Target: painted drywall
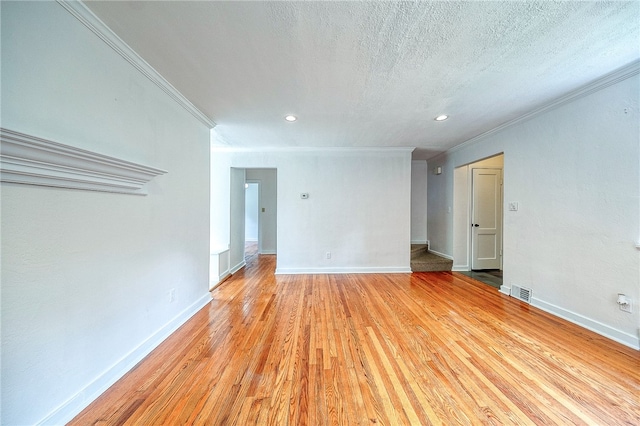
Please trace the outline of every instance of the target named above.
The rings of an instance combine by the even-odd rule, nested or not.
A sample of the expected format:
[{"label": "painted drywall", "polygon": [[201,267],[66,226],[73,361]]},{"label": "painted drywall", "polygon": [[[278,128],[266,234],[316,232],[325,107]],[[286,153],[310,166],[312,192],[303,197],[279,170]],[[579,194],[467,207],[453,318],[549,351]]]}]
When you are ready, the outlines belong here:
[{"label": "painted drywall", "polygon": [[[150,182],[147,196],[128,195],[2,183],[1,188],[2,213],[1,306],[2,342],[1,424],[64,424],[199,308],[208,300],[209,170],[208,151],[209,129],[140,73],[56,2],[1,2],[2,51],[2,127],[169,171]],[[175,299],[171,302],[168,295],[173,288]]]},{"label": "painted drywall", "polygon": [[411,244],[426,244],[427,240],[427,189],[428,169],[426,160],[415,160],[411,162]]},{"label": "painted drywall", "polygon": [[452,249],[453,259],[453,270],[464,271],[469,271],[471,266],[471,261],[470,257],[471,253],[471,193],[472,189],[471,182],[472,168],[493,168],[503,170],[504,159],[504,155],[498,155],[493,157],[469,164],[455,168],[454,172],[453,207],[453,245]]},{"label": "painted drywall", "polygon": [[259,233],[259,183],[247,183],[245,186],[245,241],[250,242],[258,242]]},{"label": "painted drywall", "polygon": [[438,250],[452,255],[454,238],[451,216],[446,207],[453,205],[453,184],[454,168],[502,152],[504,156],[504,203],[519,202],[519,211],[504,211],[504,282],[506,291],[512,284],[532,288],[533,304],[633,347],[638,347],[639,308],[631,314],[620,311],[616,303],[617,293],[624,293],[630,297],[635,308],[640,306],[640,254],[635,246],[640,230],[639,193],[640,120],[638,114],[639,80],[637,73],[630,77],[474,141],[428,162],[430,167],[443,166],[443,174],[429,178],[428,219],[429,240]]},{"label": "painted drywall", "polygon": [[231,237],[229,245],[230,268],[231,274],[243,267],[245,263],[244,257],[245,243],[245,170],[242,168],[230,168],[230,233]]},{"label": "painted drywall", "polygon": [[254,180],[260,182],[260,210],[259,215],[260,225],[259,252],[262,254],[276,254],[277,250],[277,169],[246,169],[246,176],[247,180]]},{"label": "painted drywall", "polygon": [[[212,154],[212,181],[218,186],[212,189],[212,214],[212,246],[226,245],[230,219],[225,207],[230,194],[224,194],[229,167],[256,168],[277,168],[277,240],[278,246],[277,273],[368,272],[409,272],[411,158],[411,149],[343,149],[255,152],[228,152],[213,149]],[[301,193],[309,193],[308,199],[301,199]],[[327,252],[331,252],[331,258],[327,259]]]}]

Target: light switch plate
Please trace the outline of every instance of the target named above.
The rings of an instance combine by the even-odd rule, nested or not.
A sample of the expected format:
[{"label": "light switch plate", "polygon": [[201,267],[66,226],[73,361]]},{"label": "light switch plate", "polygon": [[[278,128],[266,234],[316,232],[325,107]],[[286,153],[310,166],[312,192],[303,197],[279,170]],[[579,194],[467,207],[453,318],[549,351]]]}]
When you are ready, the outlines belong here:
[{"label": "light switch plate", "polygon": [[518,211],[518,202],[509,202],[508,207],[509,207],[509,211]]}]

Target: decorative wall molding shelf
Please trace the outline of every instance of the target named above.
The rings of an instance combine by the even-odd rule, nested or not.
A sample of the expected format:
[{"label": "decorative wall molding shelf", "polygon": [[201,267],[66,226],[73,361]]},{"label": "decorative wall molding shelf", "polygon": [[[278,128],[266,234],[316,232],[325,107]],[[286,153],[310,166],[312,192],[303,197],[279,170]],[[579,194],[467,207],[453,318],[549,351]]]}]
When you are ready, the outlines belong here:
[{"label": "decorative wall molding shelf", "polygon": [[209,128],[214,128],[216,124],[208,117],[196,107],[160,74],[119,37],[86,6],[80,1],[57,0],[58,3],[90,30],[152,82],[156,85],[191,114]]},{"label": "decorative wall molding shelf", "polygon": [[145,185],[156,176],[167,173],[166,171],[126,161],[29,135],[6,129],[0,127],[0,181],[5,182],[98,191],[143,195],[147,194]]}]

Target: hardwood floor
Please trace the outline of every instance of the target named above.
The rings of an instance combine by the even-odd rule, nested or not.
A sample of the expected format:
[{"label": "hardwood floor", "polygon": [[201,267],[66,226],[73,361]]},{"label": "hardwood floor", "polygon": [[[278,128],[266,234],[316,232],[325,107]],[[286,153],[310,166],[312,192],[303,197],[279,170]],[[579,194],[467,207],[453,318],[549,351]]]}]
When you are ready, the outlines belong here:
[{"label": "hardwood floor", "polygon": [[460,274],[444,272],[385,275],[316,275],[274,276],[275,256],[253,256],[246,268],[212,291],[213,301],[70,423],[74,425],[162,425],[202,424],[211,425],[347,425],[380,424],[389,425],[452,424],[595,425],[640,424],[640,353],[542,312]]}]

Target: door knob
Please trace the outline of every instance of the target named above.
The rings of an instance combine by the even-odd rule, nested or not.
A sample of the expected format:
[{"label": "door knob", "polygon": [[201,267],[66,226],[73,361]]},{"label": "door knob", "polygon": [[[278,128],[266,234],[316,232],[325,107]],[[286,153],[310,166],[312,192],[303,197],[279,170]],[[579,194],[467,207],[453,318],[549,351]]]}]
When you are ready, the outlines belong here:
[{"label": "door knob", "polygon": [[479,224],[473,224],[474,227],[479,227]]}]

